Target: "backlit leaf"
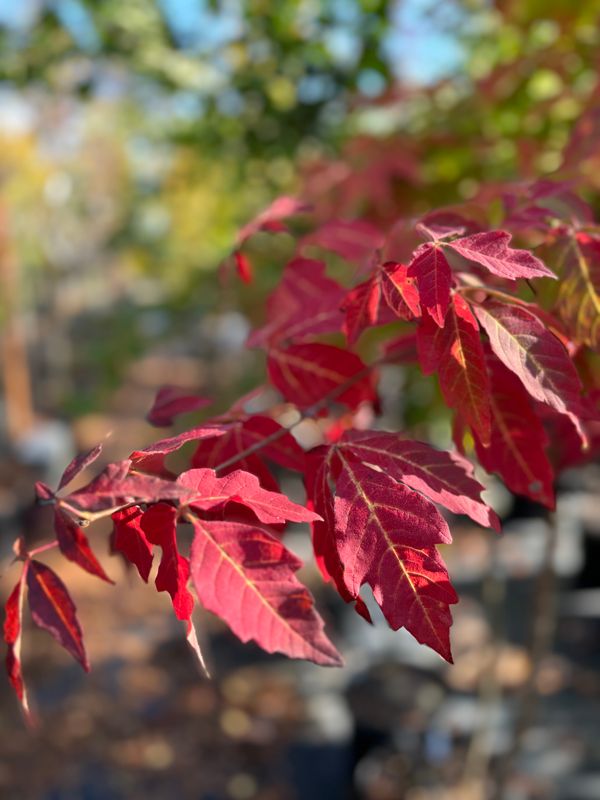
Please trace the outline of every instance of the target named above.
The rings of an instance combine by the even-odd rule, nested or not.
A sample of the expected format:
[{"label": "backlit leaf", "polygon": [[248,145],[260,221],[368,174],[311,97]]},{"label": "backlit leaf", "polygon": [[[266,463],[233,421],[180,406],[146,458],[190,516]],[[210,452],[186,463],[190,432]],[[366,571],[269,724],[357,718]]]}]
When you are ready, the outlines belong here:
[{"label": "backlit leaf", "polygon": [[241,504],[252,510],[259,520],[267,524],[282,523],[287,521],[296,522],[309,522],[317,519],[318,515],[291,501],[283,494],[266,490],[260,486],[258,479],[255,475],[241,470],[236,470],[223,477],[218,477],[212,469],[192,469],[181,474],[177,480],[178,484],[188,490],[183,502],[197,510],[207,510],[233,502]]},{"label": "backlit leaf", "polygon": [[346,350],[330,345],[318,343],[293,345],[284,349],[274,349],[270,351],[267,365],[270,379],[274,387],[278,389],[286,399],[302,409],[306,409],[322,401],[324,397],[331,396],[334,402],[344,404],[353,409],[363,402],[374,402],[376,397],[369,374],[369,370],[359,356]]},{"label": "backlit leaf", "polygon": [[554,334],[547,330],[535,314],[521,306],[488,299],[484,304],[474,306],[474,312],[489,338],[492,349],[501,362],[518,376],[531,396],[551,407],[557,412],[568,416],[578,431],[582,440],[586,442],[586,436],[581,424],[581,418],[584,414],[581,404],[581,383],[575,368],[564,346]]},{"label": "backlit leaf", "polygon": [[600,240],[580,232],[569,241],[564,260],[564,273],[557,300],[557,310],[575,340],[596,349],[600,348]]},{"label": "backlit leaf", "polygon": [[550,508],[554,508],[553,471],[547,455],[549,441],[539,416],[533,409],[531,400],[518,378],[495,359],[488,359],[491,378],[490,406],[492,414],[491,440],[488,447],[484,447],[474,432],[474,439],[477,456],[482,466],[490,473],[497,472],[508,488],[515,493],[526,496]]},{"label": "backlit leaf", "polygon": [[459,410],[465,419],[476,431],[484,444],[489,442],[490,432],[489,383],[477,321],[465,300],[456,293],[452,298],[452,303],[446,316],[445,327],[441,330],[428,315],[424,315],[417,330],[417,342],[420,362],[425,373],[437,372],[442,393],[448,406]]},{"label": "backlit leaf", "polygon": [[449,242],[447,246],[468,260],[473,261],[483,266],[491,273],[510,280],[544,277],[556,278],[555,274],[550,270],[537,258],[527,251],[508,247],[512,238],[511,234],[505,231],[491,231],[475,234]]},{"label": "backlit leaf", "polygon": [[423,244],[415,252],[413,258],[408,266],[408,276],[416,279],[421,307],[427,310],[431,317],[440,328],[444,326],[444,319],[450,303],[450,291],[452,283],[452,274],[450,266],[442,249],[436,244]]}]

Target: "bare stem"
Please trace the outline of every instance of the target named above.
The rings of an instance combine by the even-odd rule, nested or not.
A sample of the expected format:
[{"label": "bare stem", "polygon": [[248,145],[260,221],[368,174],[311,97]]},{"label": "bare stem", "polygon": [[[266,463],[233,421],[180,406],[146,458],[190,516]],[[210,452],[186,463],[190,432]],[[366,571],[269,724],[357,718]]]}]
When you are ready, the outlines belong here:
[{"label": "bare stem", "polygon": [[57,504],[62,508],[68,511],[80,519],[88,524],[110,516],[116,512],[136,505],[138,501],[133,501],[113,507],[94,512],[86,511],[73,506],[64,500],[58,499]]},{"label": "bare stem", "polygon": [[29,557],[33,557],[58,546],[58,541],[56,538],[55,540],[35,548],[28,553]]},{"label": "bare stem", "polygon": [[484,292],[488,296],[495,297],[501,300],[514,304],[529,307],[530,303],[520,298],[496,289],[492,289],[485,286],[470,285],[468,286],[463,285],[457,288],[456,291],[461,294],[471,294]]}]

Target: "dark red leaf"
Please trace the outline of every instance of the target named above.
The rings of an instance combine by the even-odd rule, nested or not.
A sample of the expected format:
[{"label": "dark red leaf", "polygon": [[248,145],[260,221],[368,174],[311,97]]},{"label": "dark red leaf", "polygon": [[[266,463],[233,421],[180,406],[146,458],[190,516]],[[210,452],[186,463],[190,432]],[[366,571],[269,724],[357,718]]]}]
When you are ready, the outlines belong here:
[{"label": "dark red leaf", "polygon": [[528,251],[510,248],[509,244],[512,238],[511,234],[505,231],[488,231],[490,232],[477,233],[448,243],[447,246],[468,260],[473,261],[485,267],[491,273],[510,280],[544,277],[556,278],[555,274],[550,270],[537,258]]},{"label": "dark red leaf", "polygon": [[86,486],[68,496],[69,503],[85,510],[92,511],[101,510],[136,501],[145,502],[176,499],[181,495],[181,491],[174,482],[159,478],[152,475],[128,474],[132,461],[125,461],[110,465],[98,476]]},{"label": "dark red leaf", "polygon": [[581,404],[581,384],[575,368],[565,348],[556,336],[545,328],[537,316],[527,309],[520,306],[489,299],[483,304],[474,306],[475,315],[488,335],[492,349],[501,362],[518,376],[531,396],[548,405],[557,412],[568,416],[578,431],[582,440],[586,442],[586,436],[581,424],[581,417],[586,416]]},{"label": "dark red leaf", "polygon": [[27,581],[31,614],[35,624],[49,632],[82,666],[87,672],[90,668],[83,642],[82,633],[76,614],[76,608],[63,582],[50,568],[40,562],[34,560],[29,563],[27,573]]},{"label": "dark red leaf", "polygon": [[[264,461],[264,457],[288,469],[303,472],[305,455],[303,450],[289,432],[283,432],[282,426],[271,418],[260,415],[252,415],[232,422],[226,433],[217,439],[205,439],[200,442],[192,459],[192,466],[217,468],[222,464],[235,459],[230,465],[220,471],[227,473],[237,469],[242,469],[256,475],[264,487],[273,491],[278,491],[278,485]],[[237,459],[237,456],[249,448],[260,446],[260,453],[253,453]]]},{"label": "dark red leaf", "polygon": [[434,505],[417,492],[395,481],[386,474],[361,463],[348,460],[340,455],[342,468],[335,482],[335,524],[337,547],[344,570],[344,583],[354,597],[364,583],[370,584],[375,599],[392,629],[404,627],[420,642],[431,647],[448,661],[452,662],[449,635],[452,619],[449,606],[458,600],[443,562],[436,549],[436,544],[451,542],[451,536],[447,524]]},{"label": "dark red leaf", "polygon": [[267,321],[265,326],[253,332],[246,343],[250,347],[264,347],[280,341],[295,342],[306,340],[320,334],[340,331],[343,320],[343,316],[340,308],[346,291],[337,282],[326,276],[324,262],[301,258],[295,258],[286,265],[280,282],[267,300]]},{"label": "dark red leaf", "polygon": [[270,379],[274,387],[278,389],[287,401],[292,402],[301,409],[306,409],[320,402],[327,396],[338,403],[342,403],[353,409],[363,402],[376,402],[376,396],[369,375],[369,370],[361,359],[355,354],[334,346],[318,343],[293,345],[285,349],[274,349],[270,351],[267,365]]},{"label": "dark red leaf", "polygon": [[96,460],[102,452],[102,445],[99,444],[87,453],[75,457],[69,464],[64,471],[58,485],[58,492],[71,482],[79,474]]},{"label": "dark red leaf", "polygon": [[213,438],[224,435],[231,427],[227,424],[220,424],[205,425],[194,428],[177,435],[160,440],[140,450],[133,451],[130,457],[131,464],[135,469],[165,477],[169,475],[164,466],[164,460],[167,455],[178,450],[188,442],[200,440],[206,438]]},{"label": "dark red leaf", "polygon": [[353,603],[357,613],[370,623],[372,622],[370,613],[360,595],[353,595],[347,588],[343,578],[344,568],[337,549],[335,530],[334,498],[330,482],[331,463],[335,458],[335,451],[322,445],[309,453],[307,471],[305,476],[307,493],[311,506],[322,518],[311,523],[313,549],[317,565],[324,580],[333,583],[345,603]]},{"label": "dark red leaf", "polygon": [[549,441],[540,418],[533,409],[529,396],[516,376],[495,359],[489,358],[488,362],[491,379],[490,403],[492,415],[491,441],[488,447],[483,446],[475,433],[474,438],[477,455],[482,466],[490,473],[495,472],[499,474],[508,488],[514,493],[526,496],[552,509],[555,504],[553,484],[554,480],[553,471],[547,455]]},{"label": "dark red leaf", "polygon": [[180,555],[177,547],[176,526],[177,512],[175,508],[164,503],[159,503],[152,506],[144,513],[140,522],[141,528],[146,537],[147,541],[162,548],[162,555],[155,583],[158,591],[167,591],[171,597],[174,610],[177,617],[182,620],[190,620],[194,604],[193,597],[186,587],[190,573],[190,568],[188,559]]},{"label": "dark red leaf", "polygon": [[121,553],[130,563],[135,565],[141,578],[147,583],[153,562],[152,546],[147,539],[141,524],[143,513],[138,506],[132,506],[114,513],[111,517],[114,523],[114,533],[112,541],[113,549]]},{"label": "dark red leaf", "polygon": [[87,538],[81,529],[71,517],[60,509],[54,509],[54,526],[60,550],[66,558],[77,564],[83,569],[109,583],[114,583],[106,574],[103,568],[90,548]]},{"label": "dark red leaf", "polygon": [[376,466],[396,481],[403,483],[456,514],[466,514],[482,526],[500,529],[498,517],[480,497],[484,487],[472,477],[469,470],[453,458],[452,454],[438,450],[425,443],[404,438],[400,434],[382,431],[348,431],[337,446],[350,458]]},{"label": "dark red leaf", "polygon": [[13,589],[5,604],[4,639],[7,645],[6,666],[9,679],[21,706],[26,719],[31,720],[28,698],[21,667],[21,643],[24,594],[24,581],[22,576]]},{"label": "dark red leaf", "polygon": [[441,248],[436,244],[424,244],[417,249],[408,267],[408,276],[416,279],[421,307],[426,309],[431,317],[440,328],[444,326],[444,319],[450,303],[450,291],[452,283],[452,274],[450,266]]},{"label": "dark red leaf", "polygon": [[210,611],[222,618],[243,642],[253,640],[267,652],[280,652],[290,657],[307,659],[326,666],[340,666],[343,660],[323,632],[323,621],[314,609],[312,596],[294,575],[303,563],[268,532],[260,527],[232,522],[194,520],[195,533],[191,553],[191,567],[192,579],[200,602]]},{"label": "dark red leaf", "polygon": [[174,419],[179,415],[200,409],[212,403],[211,399],[189,393],[178,387],[170,385],[166,385],[159,389],[153,405],[146,418],[149,423],[158,427],[166,427],[172,424]]},{"label": "dark red leaf", "polygon": [[344,330],[349,344],[353,344],[365,329],[374,326],[386,324],[400,318],[406,320],[413,319],[420,314],[419,295],[412,279],[407,277],[407,267],[394,262],[388,262],[377,267],[372,276],[366,281],[358,285],[347,294],[342,307],[345,314]]},{"label": "dark red leaf", "polygon": [[380,230],[366,220],[354,219],[356,220],[333,219],[326,222],[303,239],[301,243],[301,248],[314,245],[333,252],[350,262],[355,263],[362,267],[368,264],[373,255],[384,243],[384,237]]},{"label": "dark red leaf", "polygon": [[417,341],[420,363],[426,375],[437,370],[441,390],[448,407],[459,409],[465,419],[477,433],[484,444],[489,443],[490,433],[489,383],[477,321],[465,300],[458,294],[452,296],[452,304],[447,314],[444,328],[440,329],[428,315],[424,315],[417,330]]}]

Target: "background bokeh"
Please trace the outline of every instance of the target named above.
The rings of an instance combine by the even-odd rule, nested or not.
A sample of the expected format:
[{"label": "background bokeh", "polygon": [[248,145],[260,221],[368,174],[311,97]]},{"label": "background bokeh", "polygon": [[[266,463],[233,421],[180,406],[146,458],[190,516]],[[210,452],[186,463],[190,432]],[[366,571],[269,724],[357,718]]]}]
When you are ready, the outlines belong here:
[{"label": "background bokeh", "polygon": [[[239,227],[279,194],[301,192],[314,202],[318,213],[391,225],[398,217],[494,193],[503,181],[551,176],[584,177],[588,200],[599,208],[600,7],[596,0],[450,0],[129,0],[0,0],[0,361],[3,392],[0,408],[0,512],[5,595],[12,584],[9,549],[16,534],[46,537],[48,520],[31,508],[33,479],[53,480],[73,454],[107,438],[106,458],[121,458],[158,435],[143,420],[159,385],[173,383],[212,395],[219,411],[262,380],[262,359],[242,346],[291,248],[291,237],[259,235],[250,245],[257,277],[251,286],[221,278]],[[494,499],[509,520],[503,540],[463,525],[446,560],[461,595],[453,633],[458,663],[446,669],[400,634],[356,623],[319,582],[310,564],[305,573],[349,666],[336,672],[261,656],[252,646],[241,647],[212,617],[203,619],[207,652],[216,678],[208,683],[197,675],[164,600],[109,562],[117,588],[99,586],[70,564],[58,567],[78,603],[95,672],[84,678],[44,633],[27,630],[24,664],[44,722],[36,734],[25,732],[6,683],[0,690],[0,795],[14,800],[156,798],[439,800],[484,800],[502,784],[506,798],[600,798],[599,505],[598,466],[592,465],[564,477],[555,521],[558,543],[554,567],[543,560],[550,522],[536,509],[512,501],[493,484]],[[543,600],[555,644],[532,681],[532,608]],[[541,695],[535,718],[519,731],[519,707],[532,693]],[[404,409],[416,421],[430,397],[424,384]],[[291,545],[307,557],[305,533],[293,534]],[[436,422],[424,421],[433,440],[442,435]],[[501,774],[506,756],[512,758],[510,776]]]}]

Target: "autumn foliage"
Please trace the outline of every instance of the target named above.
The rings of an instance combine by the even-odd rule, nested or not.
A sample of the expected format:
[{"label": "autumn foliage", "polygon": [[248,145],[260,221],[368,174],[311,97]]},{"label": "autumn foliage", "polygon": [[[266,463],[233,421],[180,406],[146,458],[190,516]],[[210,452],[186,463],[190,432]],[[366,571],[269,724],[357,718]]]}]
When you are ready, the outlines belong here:
[{"label": "autumn foliage", "polygon": [[[89,666],[74,604],[62,580],[38,558],[52,546],[96,578],[110,580],[91,549],[85,531],[95,521],[109,516],[114,524],[111,545],[148,583],[154,558],[159,559],[155,588],[168,593],[190,644],[203,664],[191,615],[197,603],[222,618],[242,641],[252,640],[266,650],[331,666],[343,664],[309,593],[295,575],[302,562],[285,547],[281,534],[286,523],[310,523],[315,558],[323,577],[368,622],[371,616],[360,591],[367,585],[391,628],[402,628],[451,662],[451,606],[459,600],[437,545],[453,541],[447,518],[465,514],[478,524],[499,531],[499,518],[480,496],[484,486],[474,477],[474,463],[499,476],[509,490],[553,509],[556,471],[592,456],[598,443],[598,391],[591,353],[600,345],[600,232],[591,210],[568,182],[545,180],[530,185],[504,186],[482,198],[475,216],[471,204],[404,219],[385,230],[371,219],[321,218],[303,201],[281,197],[240,232],[230,264],[245,282],[253,281],[251,241],[258,233],[297,232],[296,249],[267,301],[264,323],[249,336],[248,347],[264,349],[268,382],[283,401],[255,412],[256,395],[241,399],[227,414],[206,419],[197,427],[160,440],[101,470],[87,485],[71,491],[72,481],[99,458],[101,447],[69,464],[56,490],[37,483],[37,501],[54,508],[55,540],[29,551],[21,539],[14,546],[23,571],[6,604],[5,635],[9,678],[26,714],[29,708],[19,660],[25,597],[35,624],[45,629],[87,670]],[[443,401],[453,413],[455,450],[444,452],[402,431],[381,430],[376,422],[365,427],[365,407],[375,421],[379,412],[379,370],[384,365],[417,365],[425,375],[436,375]],[[204,399],[164,386],[147,418],[155,425],[170,425],[179,414],[202,408]],[[307,492],[304,506],[281,494],[272,466],[301,474]],[[306,452],[293,435],[299,423],[308,418],[318,420],[323,441]],[[373,328],[379,328],[376,359],[363,359],[360,343]],[[169,456],[193,442],[186,470],[174,472]],[[194,540],[185,553],[178,537],[179,526],[190,526]],[[333,252],[347,279],[333,278],[326,262]]]}]

